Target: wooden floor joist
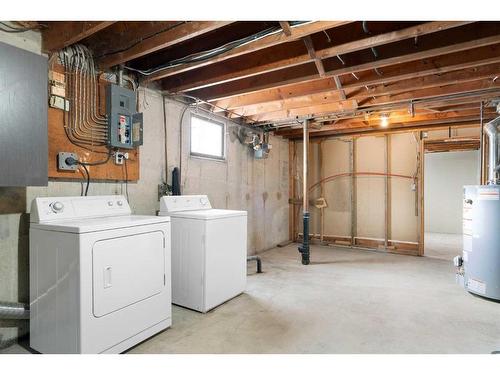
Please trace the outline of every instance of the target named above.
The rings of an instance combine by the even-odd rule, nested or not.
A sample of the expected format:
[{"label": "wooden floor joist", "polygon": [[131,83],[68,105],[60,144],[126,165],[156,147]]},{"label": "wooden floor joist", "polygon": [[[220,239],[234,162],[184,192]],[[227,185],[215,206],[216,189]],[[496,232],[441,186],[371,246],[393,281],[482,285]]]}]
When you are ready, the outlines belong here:
[{"label": "wooden floor joist", "polygon": [[288,36],[283,33],[276,33],[262,38],[256,41],[217,56],[212,59],[195,63],[187,64],[153,74],[147,78],[150,81],[161,79],[173,75],[207,66],[219,62],[242,55],[258,51],[262,49],[270,47],[305,37],[305,36],[343,25],[349,22],[346,21],[316,21],[291,29],[291,35]]},{"label": "wooden floor joist", "polygon": [[[179,80],[163,80],[164,89],[174,92],[199,89],[234,80],[266,73],[281,69],[311,62],[315,64],[321,76],[325,75],[322,59],[363,50],[387,43],[391,43],[407,39],[464,25],[471,22],[430,22],[425,24],[412,27],[343,44],[319,50],[315,50],[309,33],[302,38],[307,48],[302,52],[289,56],[289,49],[269,51],[261,57],[255,59],[255,64],[242,69],[242,64],[229,65],[222,65],[215,69],[199,69],[189,74],[180,75]],[[162,77],[166,77],[168,72],[164,72]],[[280,52],[285,52],[280,59]],[[219,62],[214,60],[211,64]]]}]

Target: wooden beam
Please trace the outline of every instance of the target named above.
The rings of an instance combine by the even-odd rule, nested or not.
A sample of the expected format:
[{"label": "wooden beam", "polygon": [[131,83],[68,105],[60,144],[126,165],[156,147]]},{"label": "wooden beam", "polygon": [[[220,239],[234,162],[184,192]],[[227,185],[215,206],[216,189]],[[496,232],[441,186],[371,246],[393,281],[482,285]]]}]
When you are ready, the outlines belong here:
[{"label": "wooden beam", "polygon": [[152,81],[195,69],[206,66],[232,58],[284,43],[303,38],[305,36],[350,23],[349,21],[317,21],[300,26],[297,26],[291,29],[291,35],[287,36],[283,33],[275,33],[240,47],[236,48],[210,59],[204,61],[187,64],[169,69],[160,71],[148,77],[147,80]]},{"label": "wooden beam", "polygon": [[[245,116],[255,121],[282,121],[288,118],[309,115],[313,116],[341,114],[357,108],[358,105],[368,110],[371,106],[380,106],[404,102],[405,106],[409,100],[423,99],[463,93],[472,93],[480,90],[497,88],[500,95],[500,82],[495,82],[483,79],[475,81],[444,85],[444,86],[439,85],[429,88],[398,92],[394,94],[384,95],[373,98],[366,98],[365,101],[357,100],[351,100],[332,102],[325,96],[319,94],[306,97],[301,100],[297,98],[279,102],[280,110],[270,111],[274,107],[261,105],[257,108],[253,107],[253,113],[249,110],[243,112]],[[268,112],[258,113],[259,110]],[[334,93],[329,97],[335,97]]]},{"label": "wooden beam", "polygon": [[353,100],[348,100],[346,101],[329,103],[290,109],[267,113],[249,116],[252,120],[257,121],[268,121],[279,120],[288,118],[292,118],[304,116],[324,113],[339,112],[351,111],[357,108],[357,103]]},{"label": "wooden beam", "polygon": [[306,36],[308,37],[303,38],[304,43],[307,49],[309,56],[310,59],[313,60],[319,73],[320,77],[324,77],[325,73],[325,69],[322,62],[320,58],[317,57],[313,42],[310,36]]},{"label": "wooden beam", "polygon": [[[445,73],[500,63],[500,45],[472,49],[466,53],[450,54],[436,57],[431,60],[419,60],[386,68],[383,72],[383,78],[369,71],[362,72],[357,74],[359,80],[348,76],[342,76],[348,83],[343,85],[343,89],[362,88],[368,86],[392,83],[432,75],[441,75]],[[313,78],[313,80],[281,86],[273,88],[225,98],[212,100],[217,106],[231,110],[251,105],[277,100],[297,97],[335,90],[336,86],[329,77],[323,79]]]},{"label": "wooden beam", "polygon": [[345,91],[342,89],[342,85],[339,76],[333,76],[334,81],[338,90],[339,90],[340,94],[342,100],[346,100],[346,98]]},{"label": "wooden beam", "polygon": [[322,59],[350,53],[361,50],[377,47],[385,44],[394,43],[403,40],[417,37],[465,25],[472,23],[469,21],[437,21],[435,22],[429,22],[416,26],[379,35],[372,36],[358,41],[355,41],[317,51],[317,56]]},{"label": "wooden beam", "polygon": [[423,99],[465,93],[470,93],[472,94],[477,91],[488,89],[498,89],[494,91],[500,91],[500,82],[488,79],[486,80],[481,80],[463,83],[433,87],[426,89],[402,92],[390,95],[382,95],[374,98],[370,98],[364,101],[359,102],[359,106],[364,106],[385,105],[402,101],[406,101],[418,99]]},{"label": "wooden beam", "polygon": [[[466,123],[474,125],[478,125],[479,115],[477,110],[471,109],[462,111],[445,113],[439,113],[420,115],[413,117],[407,113],[396,117],[391,117],[390,124],[386,131],[390,131],[393,129],[406,128],[417,127],[443,125],[451,126],[456,123]],[[352,120],[339,122],[334,125],[325,125],[319,130],[311,130],[311,137],[323,136],[361,132],[376,130],[385,131],[380,126],[380,121],[376,118],[368,121]],[[296,138],[301,136],[300,129],[278,129],[274,134],[288,138]],[[489,111],[484,117],[489,119],[495,117],[495,111]]]},{"label": "wooden beam", "polygon": [[372,86],[367,89],[365,87],[348,90],[349,96],[353,98],[369,97],[393,94],[415,90],[429,88],[437,86],[456,84],[474,81],[496,76],[500,74],[500,63],[486,65],[457,71],[453,71],[440,74],[436,74],[389,83]]},{"label": "wooden beam", "polygon": [[[356,135],[369,134],[383,134],[401,132],[407,132],[425,130],[431,130],[442,128],[447,128],[451,126],[458,127],[470,127],[478,125],[479,119],[477,116],[471,116],[469,117],[457,117],[452,119],[440,120],[434,120],[418,122],[399,123],[393,124],[388,128],[380,128],[380,126],[375,126],[371,127],[361,123],[355,127],[351,127],[334,130],[311,131],[310,138],[337,136]],[[278,136],[288,139],[300,139],[300,134],[296,132],[287,132],[281,131],[274,133]]]},{"label": "wooden beam", "polygon": [[[366,88],[352,89],[348,90],[349,98],[357,101],[372,97],[392,95],[419,90],[431,88],[439,86],[452,85],[486,79],[500,74],[500,63],[474,68],[466,70],[455,71],[438,75],[433,75],[397,82],[391,85],[383,85],[373,86],[367,90]],[[278,100],[241,107],[232,110],[233,112],[242,116],[250,116],[282,110],[287,110],[295,108],[315,106],[321,104],[344,101],[341,94],[341,90],[328,90],[328,91]]]},{"label": "wooden beam", "polygon": [[282,29],[284,34],[288,37],[292,35],[292,32],[291,27],[288,21],[279,21],[279,23]]},{"label": "wooden beam", "polygon": [[48,23],[48,27],[42,30],[42,49],[46,52],[54,52],[80,41],[102,30],[115,23],[115,21],[56,21]]},{"label": "wooden beam", "polygon": [[[308,65],[302,65],[297,67],[275,72],[271,74],[265,74],[245,80],[240,80],[236,81],[231,84],[219,85],[212,88],[207,88],[194,91],[190,94],[206,99],[211,99],[222,98],[236,95],[240,95],[247,92],[253,92],[305,81],[308,80],[317,80],[318,78]],[[394,57],[378,59],[369,63],[363,63],[327,71],[325,75],[329,77],[337,75],[356,73],[360,71],[407,63],[412,61],[423,60],[443,55],[460,52],[500,43],[500,34],[496,35],[446,46],[416,52]]]},{"label": "wooden beam", "polygon": [[180,43],[192,38],[202,35],[233,23],[235,21],[197,21],[195,22],[187,22],[160,33],[145,40],[124,51],[107,56],[100,60],[100,65],[104,68],[108,68],[146,55],[154,52]]},{"label": "wooden beam", "polygon": [[303,37],[308,51],[291,56],[287,52],[280,58],[280,51],[274,51],[262,57],[255,57],[254,65],[242,67],[242,63],[232,66],[222,65],[215,69],[201,69],[189,75],[183,75],[177,80],[167,80],[163,82],[163,87],[172,92],[194,90],[247,77],[258,75],[289,67],[307,63],[314,62],[321,76],[325,75],[325,68],[321,60],[330,57],[362,50],[376,46],[430,33],[464,25],[471,22],[431,22],[375,36],[353,41],[335,46],[322,49],[315,51],[311,38]]}]

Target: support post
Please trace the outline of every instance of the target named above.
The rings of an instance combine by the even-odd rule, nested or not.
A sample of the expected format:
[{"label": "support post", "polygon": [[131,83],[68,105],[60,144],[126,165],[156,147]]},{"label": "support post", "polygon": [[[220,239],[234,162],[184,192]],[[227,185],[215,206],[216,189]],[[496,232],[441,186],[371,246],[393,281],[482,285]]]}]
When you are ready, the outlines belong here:
[{"label": "support post", "polygon": [[352,136],[350,147],[350,168],[351,176],[350,195],[351,205],[350,203],[351,215],[351,246],[354,246],[355,244],[357,233],[357,223],[356,190],[356,178],[355,174],[356,170],[356,138]]},{"label": "support post", "polygon": [[309,232],[309,221],[310,217],[309,212],[308,176],[308,161],[309,137],[308,120],[306,119],[303,123],[303,241],[298,249],[302,256],[302,264],[307,266],[310,262]]}]

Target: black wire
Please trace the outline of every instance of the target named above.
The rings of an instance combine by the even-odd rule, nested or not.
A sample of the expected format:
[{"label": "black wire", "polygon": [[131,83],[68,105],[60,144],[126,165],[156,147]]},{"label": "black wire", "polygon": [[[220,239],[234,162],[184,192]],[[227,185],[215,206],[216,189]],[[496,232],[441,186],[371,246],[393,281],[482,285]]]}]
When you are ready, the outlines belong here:
[{"label": "black wire", "polygon": [[[83,184],[84,182],[82,181],[80,182],[81,186],[81,191],[80,196],[84,196]],[[79,170],[82,175],[84,179],[86,179],[86,175],[83,170],[84,169],[79,169]]]},{"label": "black wire", "polygon": [[104,160],[99,161],[95,162],[86,162],[78,161],[78,164],[85,166],[95,166],[105,164],[109,161],[112,155],[112,149],[109,149],[109,151],[106,159]]},{"label": "black wire", "polygon": [[125,185],[126,197],[129,204],[130,204],[128,189],[128,175],[127,160],[128,159],[124,158],[125,176]]},{"label": "black wire", "polygon": [[143,38],[141,38],[137,41],[124,48],[111,51],[95,57],[98,59],[100,59],[104,57],[118,53],[121,53],[127,51],[132,48],[146,40],[147,40],[159,34],[170,30],[187,22],[185,21],[181,21],[183,22],[179,22],[172,26],[163,29],[158,31],[153,34]]},{"label": "black wire", "polygon": [[226,48],[218,47],[208,51],[203,51],[190,56],[187,56],[167,62],[156,67],[145,70],[138,69],[127,66],[124,66],[125,69],[133,71],[146,76],[153,74],[159,71],[167,69],[174,66],[181,65],[189,63],[205,61],[236,48],[242,45],[276,32],[281,29],[278,27],[272,27],[249,36],[227,43]]},{"label": "black wire", "polygon": [[89,187],[90,183],[90,176],[88,168],[83,164],[81,164],[81,165],[85,171],[87,176],[87,180],[85,192],[84,196],[87,196],[88,194]]}]

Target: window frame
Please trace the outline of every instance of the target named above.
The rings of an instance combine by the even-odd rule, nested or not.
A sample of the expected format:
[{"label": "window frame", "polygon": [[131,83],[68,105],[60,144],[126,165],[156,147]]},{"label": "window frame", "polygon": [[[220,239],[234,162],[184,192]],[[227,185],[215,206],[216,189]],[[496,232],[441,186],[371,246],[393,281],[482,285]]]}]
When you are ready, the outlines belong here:
[{"label": "window frame", "polygon": [[[217,161],[226,161],[226,122],[218,121],[208,117],[197,114],[191,113],[190,117],[189,130],[189,143],[190,157],[212,160]],[[211,154],[207,154],[196,152],[192,150],[192,118],[197,118],[200,120],[212,123],[220,126],[221,128],[222,145],[221,152],[222,156],[215,155]]]}]

